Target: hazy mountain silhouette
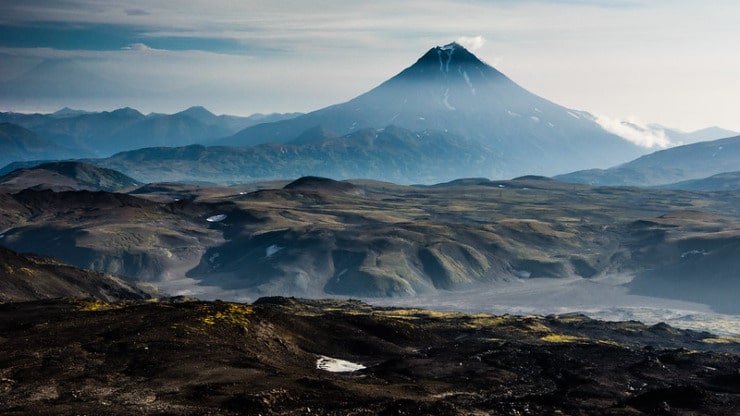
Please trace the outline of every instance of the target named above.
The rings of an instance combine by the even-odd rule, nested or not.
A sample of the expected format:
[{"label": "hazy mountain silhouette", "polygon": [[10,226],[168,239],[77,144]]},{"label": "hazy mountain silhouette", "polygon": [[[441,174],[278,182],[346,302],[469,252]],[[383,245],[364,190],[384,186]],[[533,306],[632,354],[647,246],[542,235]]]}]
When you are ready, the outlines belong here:
[{"label": "hazy mountain silhouette", "polygon": [[394,125],[414,131],[435,130],[450,132],[486,145],[497,155],[490,163],[501,165],[504,176],[517,176],[523,174],[550,174],[572,170],[574,166],[583,167],[608,166],[623,162],[640,155],[641,149],[629,142],[602,129],[588,113],[567,109],[535,95],[522,88],[496,69],[484,63],[460,45],[453,43],[445,46],[432,48],[414,64],[376,88],[347,102],[318,110],[289,120],[262,124],[248,128],[227,139],[221,140],[218,144],[243,146],[264,143],[284,143],[293,140],[307,130],[318,126],[341,135],[369,127],[378,128]]},{"label": "hazy mountain silhouette", "polygon": [[[65,108],[50,114],[0,113],[0,122],[10,122],[21,126],[31,131],[38,136],[62,148],[75,149],[75,154],[50,152],[32,159],[56,159],[74,157],[78,158],[95,156],[104,157],[120,152],[148,147],[163,146],[173,147],[208,143],[231,134],[248,126],[269,121],[283,120],[297,116],[299,113],[254,114],[248,117],[225,115],[215,115],[203,107],[195,106],[174,114],[163,114],[153,113],[145,115],[132,108],[122,108],[112,111],[90,112]],[[6,163],[29,160],[28,156],[15,159],[9,158],[2,160]]]},{"label": "hazy mountain silhouette", "polygon": [[740,165],[740,136],[711,141],[695,143],[671,148],[646,155],[632,161],[609,169],[595,169],[579,171],[557,176],[556,178],[563,181],[596,185],[620,185],[651,186],[666,185],[694,179],[703,179],[716,174],[736,171]]},{"label": "hazy mountain silhouette", "polygon": [[0,125],[0,166],[4,166],[12,162],[53,158],[65,158],[85,156],[83,152],[63,147],[48,140],[21,126],[12,123],[2,122]]}]

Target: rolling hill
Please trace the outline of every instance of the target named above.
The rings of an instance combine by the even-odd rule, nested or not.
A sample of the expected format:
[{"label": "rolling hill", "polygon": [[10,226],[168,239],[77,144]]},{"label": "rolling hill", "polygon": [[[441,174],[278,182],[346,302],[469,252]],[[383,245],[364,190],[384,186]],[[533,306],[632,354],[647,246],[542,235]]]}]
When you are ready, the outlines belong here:
[{"label": "rolling hill", "polygon": [[134,300],[148,299],[154,294],[152,286],[143,289],[121,279],[113,276],[87,270],[83,270],[60,262],[52,258],[34,255],[17,253],[4,247],[0,246],[0,279],[2,283],[0,287],[0,302],[16,302],[58,298],[88,298],[103,301]]},{"label": "rolling hill", "polygon": [[608,169],[597,169],[578,171],[562,175],[554,176],[561,181],[607,186],[661,186],[694,179],[703,179],[717,174],[736,171],[740,163],[740,136],[711,141],[695,143],[671,148],[659,151],[646,155],[624,164]]},{"label": "rolling hill", "polygon": [[66,190],[99,190],[112,192],[140,185],[136,180],[111,169],[100,168],[81,162],[69,161],[67,162],[54,162],[46,163],[30,168],[18,169],[0,177],[0,190],[6,191],[21,190],[29,188],[40,189],[48,189],[57,191]]}]

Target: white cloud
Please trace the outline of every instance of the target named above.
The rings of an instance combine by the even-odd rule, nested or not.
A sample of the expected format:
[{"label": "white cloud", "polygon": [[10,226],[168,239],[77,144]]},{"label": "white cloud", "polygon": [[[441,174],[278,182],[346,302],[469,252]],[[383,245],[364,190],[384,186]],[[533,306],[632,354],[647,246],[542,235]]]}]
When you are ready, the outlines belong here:
[{"label": "white cloud", "polygon": [[134,43],[126,46],[122,48],[123,50],[142,51],[149,51],[153,49],[143,43]]},{"label": "white cloud", "polygon": [[606,130],[622,137],[634,143],[639,146],[647,148],[665,148],[673,145],[663,129],[643,123],[633,118],[626,120],[620,120],[601,115],[596,115],[596,122]]},{"label": "white cloud", "polygon": [[474,37],[470,37],[462,36],[457,39],[457,43],[470,50],[471,51],[476,51],[483,47],[486,41],[482,36],[479,35]]}]

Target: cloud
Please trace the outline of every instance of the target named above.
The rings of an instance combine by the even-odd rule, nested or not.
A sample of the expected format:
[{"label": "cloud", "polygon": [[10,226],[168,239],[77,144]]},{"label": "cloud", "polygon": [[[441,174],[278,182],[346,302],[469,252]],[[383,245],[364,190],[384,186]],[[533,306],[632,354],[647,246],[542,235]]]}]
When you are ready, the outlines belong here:
[{"label": "cloud", "polygon": [[457,43],[470,50],[475,51],[479,49],[484,45],[486,41],[482,36],[479,35],[474,37],[470,37],[462,36],[457,39]]},{"label": "cloud", "polygon": [[596,121],[601,127],[610,132],[622,137],[631,142],[639,146],[647,148],[666,148],[673,145],[663,129],[643,123],[633,118],[629,120],[620,120],[601,115],[596,115]]},{"label": "cloud", "polygon": [[121,48],[122,50],[143,51],[149,51],[153,49],[143,43],[133,43]]}]

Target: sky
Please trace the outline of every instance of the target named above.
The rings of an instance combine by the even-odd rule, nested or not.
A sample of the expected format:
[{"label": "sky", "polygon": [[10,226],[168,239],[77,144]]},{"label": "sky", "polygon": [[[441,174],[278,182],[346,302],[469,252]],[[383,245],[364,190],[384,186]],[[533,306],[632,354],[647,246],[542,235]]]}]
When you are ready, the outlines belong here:
[{"label": "sky", "polygon": [[456,41],[527,89],[561,105],[593,113],[605,122],[628,120],[637,123],[657,123],[687,132],[715,125],[740,132],[740,16],[740,2],[732,0],[466,0],[352,1],[208,0],[113,1],[109,0],[27,0],[0,2],[0,111],[51,112],[65,106],[87,110],[108,110],[129,106],[145,112],[175,112],[199,104],[218,114],[248,115],[254,113],[309,111],[348,100],[371,89],[412,64],[430,48]]}]

